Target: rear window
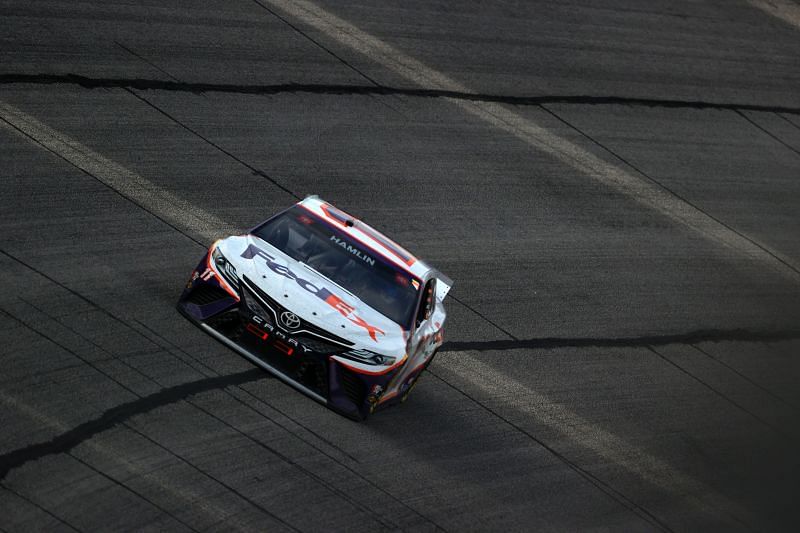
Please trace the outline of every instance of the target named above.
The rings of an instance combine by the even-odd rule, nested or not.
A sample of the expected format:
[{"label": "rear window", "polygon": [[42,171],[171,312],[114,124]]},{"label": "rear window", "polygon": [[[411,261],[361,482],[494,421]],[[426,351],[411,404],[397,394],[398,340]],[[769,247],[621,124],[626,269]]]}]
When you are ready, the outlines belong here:
[{"label": "rear window", "polygon": [[334,226],[302,207],[295,206],[253,230],[254,234],[294,259],[304,263],[353,294],[364,303],[406,329],[410,329],[411,320],[415,309],[420,287],[420,280],[389,262],[379,254],[343,233]]}]

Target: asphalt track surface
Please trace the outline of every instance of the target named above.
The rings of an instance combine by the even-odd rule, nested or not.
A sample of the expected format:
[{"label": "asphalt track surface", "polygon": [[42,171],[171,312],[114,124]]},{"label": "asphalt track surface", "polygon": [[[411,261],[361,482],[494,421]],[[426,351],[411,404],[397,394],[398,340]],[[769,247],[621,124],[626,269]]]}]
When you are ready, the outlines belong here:
[{"label": "asphalt track surface", "polygon": [[[447,530],[797,531],[800,518],[800,29],[792,23],[792,2],[707,1],[433,2],[290,2],[267,0],[148,2],[5,1],[0,12],[0,530],[263,530]],[[262,372],[188,323],[173,309],[177,296],[204,249],[217,235],[240,232],[309,193],[318,195],[374,224],[455,279],[444,347],[408,402],[357,424],[334,414]]]}]

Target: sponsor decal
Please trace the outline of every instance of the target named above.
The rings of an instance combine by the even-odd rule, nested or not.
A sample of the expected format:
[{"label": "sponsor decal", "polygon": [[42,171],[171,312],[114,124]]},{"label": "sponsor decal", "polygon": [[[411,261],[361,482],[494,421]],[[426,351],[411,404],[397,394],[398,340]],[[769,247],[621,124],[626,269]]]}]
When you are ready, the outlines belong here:
[{"label": "sponsor decal", "polygon": [[299,327],[301,323],[300,318],[295,314],[288,311],[284,311],[280,316],[280,321],[284,326],[290,330],[293,330]]},{"label": "sponsor decal", "polygon": [[318,287],[309,281],[298,276],[287,267],[277,262],[273,256],[251,243],[241,255],[242,258],[252,260],[257,256],[262,258],[270,270],[282,276],[295,281],[303,289],[319,298],[336,310],[351,322],[367,330],[369,335],[374,341],[378,342],[377,334],[385,335],[384,331],[368,323],[355,313],[355,308],[347,303],[324,287]]},{"label": "sponsor decal", "polygon": [[[397,257],[409,267],[417,260],[411,254],[374,229],[368,226],[360,225],[358,229],[383,246],[388,251]],[[320,207],[328,219],[331,219],[345,226],[353,226],[355,219],[332,205],[324,203]]]},{"label": "sponsor decal", "polygon": [[331,235],[330,240],[335,244],[341,247],[366,263],[372,266],[376,265],[375,264],[375,259],[365,254],[360,250],[353,246],[349,243],[335,235]]},{"label": "sponsor decal", "polygon": [[204,272],[200,276],[203,281],[209,281],[213,276],[214,278],[215,274],[213,270],[209,268],[206,268]]},{"label": "sponsor decal", "polygon": [[383,393],[384,389],[381,385],[374,385],[371,390],[367,397],[368,402],[373,405],[377,403]]}]

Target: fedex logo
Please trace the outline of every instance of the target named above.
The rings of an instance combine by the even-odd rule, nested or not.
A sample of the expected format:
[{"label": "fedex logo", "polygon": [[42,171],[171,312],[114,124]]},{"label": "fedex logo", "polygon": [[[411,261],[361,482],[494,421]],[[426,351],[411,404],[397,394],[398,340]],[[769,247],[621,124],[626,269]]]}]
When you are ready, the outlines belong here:
[{"label": "fedex logo", "polygon": [[355,308],[347,303],[324,287],[318,287],[309,281],[298,276],[287,267],[276,262],[274,257],[263,250],[251,244],[247,248],[241,255],[243,258],[252,260],[257,256],[263,258],[270,270],[282,276],[295,281],[299,286],[308,292],[316,296],[335,309],[347,319],[357,325],[367,330],[371,338],[377,342],[377,334],[385,335],[385,332],[376,327],[369,324],[355,313]]}]

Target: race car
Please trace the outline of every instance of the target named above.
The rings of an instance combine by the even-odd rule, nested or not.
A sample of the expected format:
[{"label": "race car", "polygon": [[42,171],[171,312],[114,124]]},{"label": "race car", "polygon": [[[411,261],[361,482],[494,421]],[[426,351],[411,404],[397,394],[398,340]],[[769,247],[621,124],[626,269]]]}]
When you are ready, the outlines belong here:
[{"label": "race car", "polygon": [[452,281],[373,228],[315,196],[310,196],[245,233],[214,242],[193,272],[176,306],[183,315],[216,339],[311,398],[350,418],[362,420],[378,409],[404,401],[443,342],[443,329],[446,313],[443,302],[452,285]]}]

